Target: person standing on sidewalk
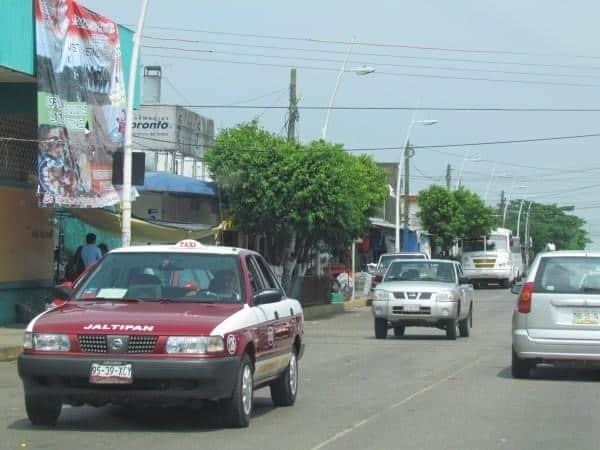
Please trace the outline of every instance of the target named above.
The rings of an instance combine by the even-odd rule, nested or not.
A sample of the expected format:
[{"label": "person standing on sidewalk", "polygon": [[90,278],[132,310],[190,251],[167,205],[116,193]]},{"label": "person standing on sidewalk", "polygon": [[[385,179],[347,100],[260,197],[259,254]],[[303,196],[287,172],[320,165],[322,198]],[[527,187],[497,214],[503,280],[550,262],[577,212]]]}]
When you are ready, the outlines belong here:
[{"label": "person standing on sidewalk", "polygon": [[101,259],[102,255],[101,251],[96,244],[96,235],[93,233],[88,233],[86,236],[86,244],[82,248],[81,253],[81,257],[85,267],[86,268],[93,264]]}]

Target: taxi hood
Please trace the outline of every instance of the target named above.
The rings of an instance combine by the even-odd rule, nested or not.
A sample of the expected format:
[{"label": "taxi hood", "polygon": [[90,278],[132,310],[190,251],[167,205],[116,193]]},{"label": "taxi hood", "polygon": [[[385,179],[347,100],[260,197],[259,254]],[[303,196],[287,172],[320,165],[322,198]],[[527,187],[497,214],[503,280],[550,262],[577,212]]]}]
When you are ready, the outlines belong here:
[{"label": "taxi hood", "polygon": [[210,335],[217,325],[231,315],[243,308],[243,304],[207,303],[176,303],[99,301],[87,300],[85,301],[72,301],[40,315],[29,324],[27,331],[51,333],[80,334],[135,334],[158,335]]}]

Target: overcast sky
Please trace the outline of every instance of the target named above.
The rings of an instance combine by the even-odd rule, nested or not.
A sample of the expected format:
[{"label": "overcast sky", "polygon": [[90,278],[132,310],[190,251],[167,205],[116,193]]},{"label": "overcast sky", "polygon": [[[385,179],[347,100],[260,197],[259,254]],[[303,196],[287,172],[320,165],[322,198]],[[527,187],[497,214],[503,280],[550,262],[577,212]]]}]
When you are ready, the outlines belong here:
[{"label": "overcast sky", "polygon": [[[600,3],[588,0],[574,2],[519,0],[422,0],[415,2],[383,1],[359,2],[351,0],[255,1],[150,0],[143,45],[213,51],[209,53],[164,49],[142,48],[142,63],[163,66],[163,102],[199,105],[288,105],[289,68],[297,66],[300,106],[327,106],[349,42],[354,36],[359,43],[353,46],[347,69],[367,64],[376,72],[361,77],[351,72],[343,73],[334,106],[387,107],[566,108],[600,108],[600,42],[597,38],[597,19],[600,15]],[[600,137],[563,140],[416,150],[412,163],[411,191],[415,192],[432,183],[443,183],[447,163],[452,165],[454,185],[466,157],[463,184],[497,204],[502,188],[510,196],[577,206],[576,213],[587,220],[591,237],[600,243],[600,154],[597,150]],[[413,128],[411,139],[415,146],[440,145],[581,135],[600,133],[599,112],[494,112],[426,111],[416,113],[416,120],[435,119],[438,125]],[[403,146],[412,111],[334,111],[331,115],[328,138],[351,149]],[[213,118],[218,129],[258,117],[269,131],[285,133],[286,110],[197,109],[201,114]],[[79,0],[84,5],[123,24],[135,24],[141,0]],[[301,110],[298,132],[302,142],[319,138],[326,111]],[[377,161],[399,161],[400,150],[371,151]],[[179,40],[156,40],[149,37],[174,38]]]}]

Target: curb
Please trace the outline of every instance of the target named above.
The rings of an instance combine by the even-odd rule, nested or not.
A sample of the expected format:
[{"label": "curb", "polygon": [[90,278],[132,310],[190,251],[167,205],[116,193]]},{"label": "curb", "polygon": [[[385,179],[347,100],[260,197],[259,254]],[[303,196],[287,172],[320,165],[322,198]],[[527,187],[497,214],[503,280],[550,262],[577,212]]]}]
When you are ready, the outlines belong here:
[{"label": "curb", "polygon": [[306,306],[303,308],[304,318],[305,321],[309,321],[327,318],[329,318],[337,314],[343,313],[345,309],[343,303],[332,303],[334,304],[329,304]]},{"label": "curb", "polygon": [[22,345],[16,346],[8,346],[0,347],[0,362],[7,362],[16,360],[22,351]]}]

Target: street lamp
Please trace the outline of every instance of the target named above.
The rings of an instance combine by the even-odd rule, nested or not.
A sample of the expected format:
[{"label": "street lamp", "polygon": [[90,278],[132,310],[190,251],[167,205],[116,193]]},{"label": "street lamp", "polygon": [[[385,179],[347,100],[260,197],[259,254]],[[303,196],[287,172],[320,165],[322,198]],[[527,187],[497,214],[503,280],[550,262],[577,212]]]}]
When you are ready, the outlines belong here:
[{"label": "street lamp", "polygon": [[466,161],[478,162],[482,160],[479,154],[476,154],[472,156],[469,156],[469,149],[467,148],[464,153],[460,171],[457,179],[456,188],[457,189],[462,185],[462,181],[463,173]]},{"label": "street lamp", "polygon": [[[326,114],[324,125],[321,131],[321,139],[325,140],[327,136],[328,127],[330,118],[331,111],[337,92],[342,75],[346,71],[346,67],[351,50],[357,39],[353,37],[353,38],[349,45],[342,65],[338,73],[337,79],[330,99]],[[356,68],[351,68],[349,71],[353,72],[357,75],[361,76],[369,74],[375,72],[375,69],[372,67],[364,65]]]},{"label": "street lamp", "polygon": [[129,246],[131,242],[131,201],[132,179],[132,137],[133,115],[133,107],[136,88],[136,84],[139,50],[148,2],[148,0],[143,1],[134,36],[127,89],[126,127],[123,154],[122,216],[121,224],[122,238],[122,246],[125,247]]},{"label": "street lamp", "polygon": [[[396,209],[395,234],[395,252],[400,252],[400,201],[401,197],[400,193],[401,177],[404,162],[406,165],[405,170],[407,169],[410,156],[409,142],[411,131],[414,126],[428,126],[437,124],[438,120],[424,120],[414,121],[414,114],[409,125],[404,146],[404,154],[397,166],[396,191],[396,201],[395,205]],[[408,201],[409,189],[409,184],[408,175],[405,178],[405,229],[408,229],[408,209],[409,205]]]}]

